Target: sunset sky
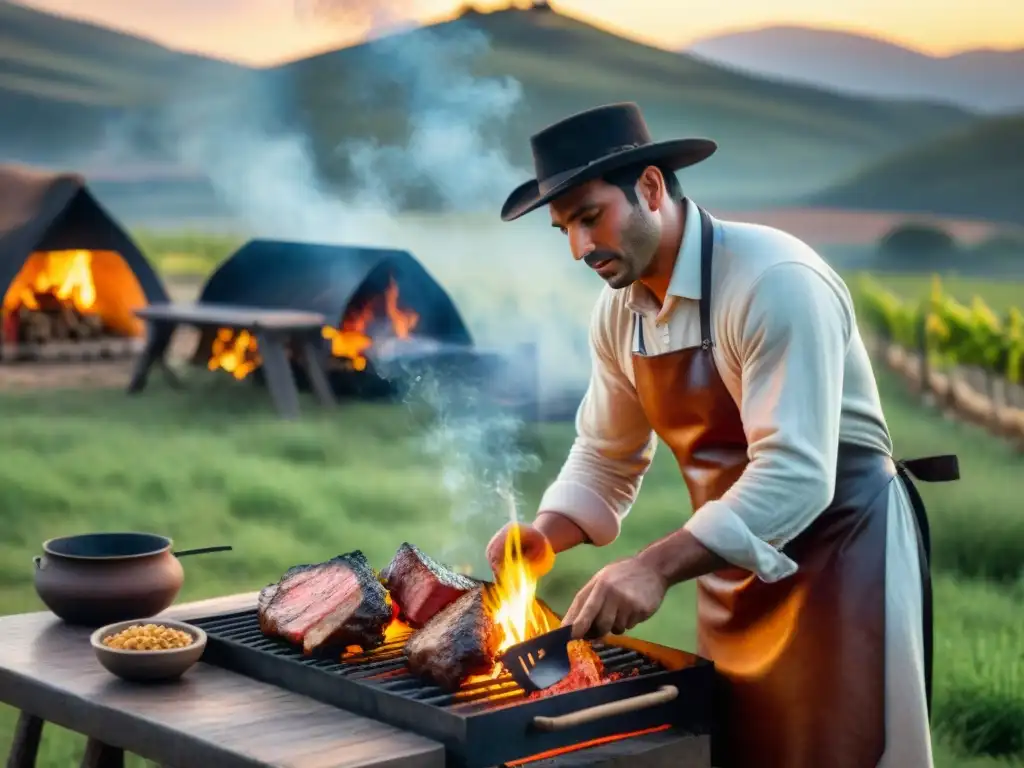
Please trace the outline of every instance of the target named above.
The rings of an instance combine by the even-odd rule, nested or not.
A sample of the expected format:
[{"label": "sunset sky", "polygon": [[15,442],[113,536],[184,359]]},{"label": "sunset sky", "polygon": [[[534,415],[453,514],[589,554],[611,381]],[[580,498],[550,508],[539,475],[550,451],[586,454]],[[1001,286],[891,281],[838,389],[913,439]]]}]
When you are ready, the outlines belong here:
[{"label": "sunset sky", "polygon": [[[976,47],[1008,48],[1024,46],[1024,2],[1020,0],[772,0],[690,0],[686,3],[658,0],[553,0],[552,5],[567,13],[656,45],[677,48],[696,38],[736,29],[777,24],[794,24],[842,29],[882,37],[938,56]],[[93,21],[158,40],[169,46],[257,64],[267,64],[354,42],[364,25],[355,22],[326,25],[302,19],[296,6],[313,5],[326,0],[19,0],[22,4]],[[451,13],[460,3],[449,0],[345,0],[346,7],[372,7],[375,14],[385,7],[387,19],[436,19]],[[503,7],[509,3],[486,0],[474,3],[479,8]]]}]

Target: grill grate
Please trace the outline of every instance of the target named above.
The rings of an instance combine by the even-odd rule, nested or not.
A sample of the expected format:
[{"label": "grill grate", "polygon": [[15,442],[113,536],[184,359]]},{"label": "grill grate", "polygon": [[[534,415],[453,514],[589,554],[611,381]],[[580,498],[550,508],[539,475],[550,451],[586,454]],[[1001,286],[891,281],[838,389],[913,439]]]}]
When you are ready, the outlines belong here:
[{"label": "grill grate", "polygon": [[[556,750],[570,749],[614,734],[631,734],[667,726],[679,733],[706,734],[710,732],[715,671],[711,662],[681,651],[627,638],[591,645],[609,673],[618,673],[616,680],[555,695],[528,696],[509,675],[471,681],[451,694],[409,672],[402,650],[408,635],[389,637],[389,642],[376,650],[329,657],[308,657],[285,640],[263,636],[255,609],[236,613],[194,619],[189,622],[205,630],[209,639],[202,658],[205,662],[444,743],[447,768],[486,768]],[[668,686],[686,693],[668,702],[601,712],[600,705],[636,700]],[[537,717],[569,718],[577,714],[578,722],[550,730],[537,727]]]},{"label": "grill grate", "polygon": [[[497,677],[467,682],[456,693],[449,693],[413,674],[406,665],[402,647],[410,633],[394,638],[372,651],[345,654],[341,657],[319,658],[302,655],[302,651],[284,640],[265,636],[260,628],[256,611],[239,613],[196,620],[191,622],[205,631],[210,638],[237,644],[337,676],[366,683],[403,697],[434,706],[467,713],[484,708],[513,703],[517,700],[526,698],[526,694],[506,671]],[[617,674],[621,676],[641,676],[665,671],[663,666],[630,649],[593,642],[592,646],[604,665],[606,674]]]}]

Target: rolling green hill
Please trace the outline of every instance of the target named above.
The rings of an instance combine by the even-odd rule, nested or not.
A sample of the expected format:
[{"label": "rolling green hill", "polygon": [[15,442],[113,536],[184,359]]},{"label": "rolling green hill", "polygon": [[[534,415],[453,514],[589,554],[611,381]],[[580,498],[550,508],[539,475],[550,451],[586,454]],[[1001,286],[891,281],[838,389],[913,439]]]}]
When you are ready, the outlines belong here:
[{"label": "rolling green hill", "polygon": [[158,44],[95,25],[66,19],[0,0],[0,145],[0,154],[28,161],[64,161],[75,158],[76,153],[100,144],[112,125],[127,114],[159,105],[173,90],[190,82],[205,81],[246,71],[229,63],[173,51]]},{"label": "rolling green hill", "polygon": [[[410,123],[429,115],[439,100],[457,125],[449,134],[458,142],[458,128],[488,100],[479,84],[509,78],[516,80],[523,96],[507,116],[482,128],[518,165],[529,166],[528,134],[571,111],[613,101],[636,100],[643,106],[656,136],[705,135],[718,140],[722,151],[711,161],[687,173],[686,183],[706,200],[733,205],[770,202],[806,195],[847,176],[874,159],[940,135],[974,119],[958,108],[847,97],[805,87],[775,83],[735,73],[684,55],[644,46],[551,11],[466,12],[459,19],[268,69],[251,69],[180,53],[113,31],[48,15],[0,1],[0,157],[73,166],[105,142],[147,160],[161,156],[154,133],[165,126],[167,104],[181,105],[193,97],[230,95],[239,112],[227,122],[231,125],[252,125],[251,114],[259,114],[261,132],[292,131],[307,135],[320,173],[338,184],[351,178],[346,144],[355,138],[402,144],[410,135]],[[483,32],[491,43],[477,55],[460,56],[476,32]],[[429,204],[429,194],[420,188],[410,199],[413,205]],[[195,133],[212,130],[200,119],[186,129]]]},{"label": "rolling green hill", "polygon": [[[734,73],[683,55],[638,44],[552,11],[507,11],[486,14],[468,13],[452,22],[298,61],[276,71],[295,85],[296,110],[308,115],[312,136],[321,138],[325,146],[336,146],[342,125],[348,122],[350,131],[402,139],[401,121],[387,108],[395,103],[389,83],[396,70],[415,65],[428,33],[442,40],[457,40],[459,36],[479,29],[491,40],[489,52],[475,61],[472,72],[483,77],[511,77],[521,85],[523,98],[501,133],[512,160],[528,165],[528,136],[532,131],[571,112],[608,102],[633,99],[642,105],[656,136],[705,135],[718,140],[721,150],[712,161],[686,173],[703,195],[736,199],[737,195],[762,199],[808,192],[856,170],[867,161],[970,121],[970,115],[956,108],[843,97],[815,89],[775,83]],[[377,101],[360,101],[358,94],[374,90]]]},{"label": "rolling green hill", "polygon": [[811,202],[818,204],[883,210],[895,210],[967,216],[1024,224],[1024,114],[982,120],[952,134],[881,161],[846,181],[812,197]]}]

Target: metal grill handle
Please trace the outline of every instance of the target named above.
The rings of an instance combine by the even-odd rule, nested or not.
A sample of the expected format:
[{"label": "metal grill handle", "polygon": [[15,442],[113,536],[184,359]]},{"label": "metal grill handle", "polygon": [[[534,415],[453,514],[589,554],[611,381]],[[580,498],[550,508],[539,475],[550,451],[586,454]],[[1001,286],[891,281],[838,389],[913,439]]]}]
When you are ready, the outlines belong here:
[{"label": "metal grill handle", "polygon": [[579,710],[565,715],[551,717],[538,715],[533,718],[533,726],[540,730],[550,732],[566,730],[602,719],[650,708],[674,700],[678,695],[677,686],[665,685],[652,692]]}]

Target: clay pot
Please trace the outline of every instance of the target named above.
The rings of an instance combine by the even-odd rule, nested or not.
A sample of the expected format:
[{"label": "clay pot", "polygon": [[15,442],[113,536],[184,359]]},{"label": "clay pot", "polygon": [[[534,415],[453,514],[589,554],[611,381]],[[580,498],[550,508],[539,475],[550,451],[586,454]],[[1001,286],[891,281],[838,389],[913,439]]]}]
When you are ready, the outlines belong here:
[{"label": "clay pot", "polygon": [[173,603],[183,584],[184,572],[177,558],[188,555],[231,550],[230,545],[173,552],[171,538],[147,533],[119,532],[86,534],[50,539],[43,544],[44,555],[34,557],[34,584],[39,597],[52,612],[68,623],[93,627],[125,620],[147,618],[163,611]]}]

